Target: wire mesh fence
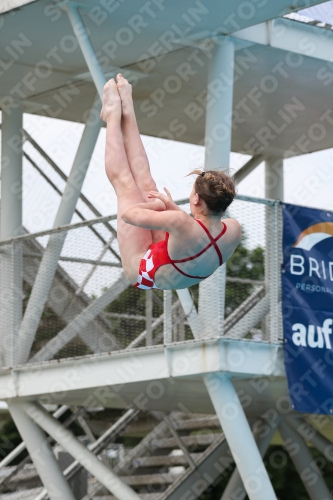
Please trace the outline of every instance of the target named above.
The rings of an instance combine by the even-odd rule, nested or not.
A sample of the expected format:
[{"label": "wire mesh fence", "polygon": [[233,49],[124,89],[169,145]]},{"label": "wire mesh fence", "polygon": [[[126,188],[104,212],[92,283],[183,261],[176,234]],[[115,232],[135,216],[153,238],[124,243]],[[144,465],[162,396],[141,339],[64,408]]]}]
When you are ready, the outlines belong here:
[{"label": "wire mesh fence", "polygon": [[[143,291],[130,286],[123,274],[116,235],[116,217],[112,216],[76,223],[60,230],[46,231],[14,239],[11,243],[0,247],[0,259],[4,262],[9,246],[14,253],[19,249],[22,253],[23,298],[23,318],[29,307],[29,314],[37,313],[41,303],[46,305],[39,312],[40,317],[29,353],[29,362],[37,362],[155,345],[196,339],[221,337],[276,342],[281,336],[279,296],[279,271],[281,239],[281,220],[280,207],[278,203],[239,197],[231,206],[228,215],[240,221],[243,234],[241,243],[226,264],[219,281],[212,281],[208,289],[200,284],[192,286],[189,290],[190,311],[185,307],[182,298],[176,291],[168,292],[157,290]],[[224,310],[222,325],[217,320],[217,307]],[[205,315],[200,307],[207,292],[212,299],[205,302]],[[193,328],[194,318],[200,326],[195,334]],[[184,210],[190,211],[186,201],[181,205]],[[206,317],[210,317],[209,328],[204,323]],[[53,272],[51,268],[52,258],[55,263]]]}]

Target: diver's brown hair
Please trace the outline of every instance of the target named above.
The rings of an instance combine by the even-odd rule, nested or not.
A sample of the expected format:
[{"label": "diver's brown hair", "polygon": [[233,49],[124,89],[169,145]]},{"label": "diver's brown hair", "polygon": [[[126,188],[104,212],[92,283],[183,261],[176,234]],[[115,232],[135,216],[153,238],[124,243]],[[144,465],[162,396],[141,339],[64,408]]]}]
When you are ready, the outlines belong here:
[{"label": "diver's brown hair", "polygon": [[196,169],[189,173],[188,175],[195,174],[197,175],[194,185],[195,192],[203,199],[210,211],[217,214],[224,212],[234,199],[236,194],[236,190],[234,182],[232,178],[222,171],[213,170],[203,171]]}]

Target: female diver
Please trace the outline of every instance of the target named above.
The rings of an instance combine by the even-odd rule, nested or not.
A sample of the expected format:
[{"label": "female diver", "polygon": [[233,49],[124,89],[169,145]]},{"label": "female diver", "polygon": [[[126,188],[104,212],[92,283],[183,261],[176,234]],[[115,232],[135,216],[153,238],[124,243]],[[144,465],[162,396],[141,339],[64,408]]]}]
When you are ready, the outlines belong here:
[{"label": "female diver", "polygon": [[190,195],[190,207],[193,218],[176,205],[166,187],[165,194],[159,193],[151,175],[148,160],[140,136],[133,106],[131,85],[118,73],[116,82],[113,78],[107,82],[104,89],[101,117],[107,124],[106,133],[105,167],[107,176],[116,192],[118,203],[118,216],[117,225],[118,241],[125,277],[136,287],[143,289],[182,289],[198,283],[209,276],[232,255],[241,239],[240,223],[233,219],[225,219],[221,222],[221,217],[235,197],[235,187],[233,181],[224,173],[219,171],[191,172],[198,175]]}]

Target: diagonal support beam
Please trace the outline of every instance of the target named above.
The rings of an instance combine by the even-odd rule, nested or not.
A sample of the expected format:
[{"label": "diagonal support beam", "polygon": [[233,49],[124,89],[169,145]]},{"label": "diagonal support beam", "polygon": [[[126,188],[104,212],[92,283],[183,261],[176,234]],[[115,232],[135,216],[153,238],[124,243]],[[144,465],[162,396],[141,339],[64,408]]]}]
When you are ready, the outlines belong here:
[{"label": "diagonal support beam", "polygon": [[103,88],[106,82],[106,79],[95,54],[94,50],[80,15],[78,11],[77,7],[69,3],[66,7],[69,19],[71,23],[86,62],[98,92],[101,100],[102,100],[103,96]]},{"label": "diagonal support beam", "polygon": [[[66,429],[43,408],[39,404],[26,402],[20,402],[16,404],[23,411],[43,429],[65,450],[94,476],[110,492],[120,500],[140,500],[139,495],[127,485],[102,462],[73,435],[70,431]],[[64,498],[70,498],[65,496]]]},{"label": "diagonal support beam", "polygon": [[164,419],[166,422],[170,431],[170,432],[175,439],[178,445],[180,450],[182,450],[183,454],[185,457],[189,465],[192,469],[196,469],[196,465],[181,437],[177,432],[177,431],[174,426],[172,421],[168,415],[165,415]]},{"label": "diagonal support beam", "polygon": [[254,156],[244,165],[235,173],[234,178],[234,179],[237,185],[238,184],[253,171],[256,167],[260,165],[265,158],[264,155],[260,154],[261,155],[256,155]]},{"label": "diagonal support beam", "polygon": [[195,339],[201,338],[202,334],[202,325],[194,304],[192,298],[188,289],[180,289],[182,290],[177,290],[177,294],[180,302],[183,308],[185,316],[189,324],[192,331],[193,335]]},{"label": "diagonal support beam", "polygon": [[279,425],[279,430],[287,450],[297,470],[311,500],[328,500],[332,498],[327,486],[323,478],[320,470],[311,454],[309,449],[301,436],[288,425],[286,421],[282,420]]},{"label": "diagonal support beam", "polygon": [[85,329],[90,322],[99,314],[102,312],[105,307],[118,298],[121,293],[129,286],[129,284],[123,273],[122,273],[115,284],[103,293],[100,297],[96,299],[77,316],[60,332],[52,339],[39,351],[31,358],[30,362],[39,362],[49,360],[73,338]]},{"label": "diagonal support beam", "polygon": [[261,299],[264,292],[264,287],[260,286],[248,297],[231,313],[230,313],[226,319],[225,324],[224,334],[228,333],[232,327],[236,325],[238,321],[248,313]]},{"label": "diagonal support beam", "polygon": [[[232,454],[237,465],[240,476],[250,500],[277,500],[267,472],[260,453],[236,391],[230,378],[226,375],[222,373],[204,375],[203,379],[219,420]],[[190,306],[194,313],[198,317],[188,290],[181,290],[177,292],[186,313]],[[194,328],[189,321],[194,338],[200,338],[201,334],[201,330],[196,329],[198,324],[194,323]],[[178,292],[187,292],[182,299]],[[242,443],[241,448],[238,443]]]},{"label": "diagonal support beam", "polygon": [[[24,137],[39,153],[46,161],[57,173],[67,184],[68,179],[67,175],[63,172],[53,160],[47,154],[34,139],[30,136],[26,130],[23,130]],[[81,192],[79,196],[82,201],[90,210],[96,217],[101,217],[102,215],[91,202],[87,199],[85,195]],[[34,161],[24,152],[24,155],[33,166],[44,176],[47,181],[54,189],[58,189],[45,173],[41,171]],[[108,221],[102,222],[115,237],[116,235],[116,231]],[[102,235],[91,226],[91,229],[101,241],[105,244],[106,242]],[[109,247],[109,249],[114,256],[120,261],[120,256],[114,251],[112,247]],[[75,211],[79,216],[82,220],[86,220],[80,212],[76,209]],[[62,195],[59,189],[58,194]]]},{"label": "diagonal support beam", "polygon": [[[75,318],[86,307],[92,302],[86,294],[82,294],[79,296],[75,295],[76,288],[73,284],[71,279],[63,269],[58,266],[53,282],[52,286],[57,289],[57,294],[49,294],[47,304],[55,313],[59,317],[67,324]],[[82,329],[78,334],[93,353],[108,351],[115,348],[115,345],[119,344],[119,348],[123,347],[112,334],[109,326],[106,321],[99,321],[103,318],[97,318],[89,324],[87,328]],[[24,252],[23,278],[32,288],[40,265],[34,255],[42,258],[39,245],[33,240],[26,243],[23,248],[35,250],[38,252]]]},{"label": "diagonal support beam", "polygon": [[[253,433],[260,453],[263,458],[266,453],[272,438],[275,432],[280,419],[279,417],[274,420],[272,420],[263,418],[258,420],[254,426]],[[246,496],[246,491],[243,484],[242,480],[237,467],[236,467],[220,500],[243,500]],[[263,435],[256,433],[256,425],[259,424]]]},{"label": "diagonal support beam", "polygon": [[[50,500],[57,500],[62,499],[71,500],[75,500],[73,493],[63,475],[59,465],[53,453],[45,435],[41,428],[26,414],[20,403],[13,401],[8,404],[10,412],[17,427],[25,443],[30,456],[34,463],[37,471],[48,493]],[[61,427],[58,421],[55,419],[54,420]],[[55,418],[48,414],[51,419]],[[43,409],[45,413],[49,412]]]},{"label": "diagonal support beam", "polygon": [[[100,448],[104,449],[104,443],[109,441],[111,436],[115,437],[118,433],[122,429],[138,416],[139,410],[130,409],[123,415],[113,424],[96,440],[88,445],[88,449],[96,454]],[[78,460],[74,460],[64,471],[63,473],[65,477],[71,477],[71,475],[75,470],[79,464]],[[47,500],[47,492],[45,489],[33,500]]]},{"label": "diagonal support beam", "polygon": [[[22,322],[19,332],[19,343],[18,364],[22,364],[27,361],[35,335],[52,283],[58,264],[59,259],[66,236],[66,232],[51,235],[48,244],[43,256]],[[61,201],[54,223],[54,228],[62,225],[69,224],[75,209],[91,158],[99,133],[101,125],[101,121],[98,114],[96,116],[97,106],[100,107],[99,99],[96,99],[89,113],[85,127]]]},{"label": "diagonal support beam", "polygon": [[[96,439],[90,427],[85,418],[82,414],[78,414],[77,418],[76,419],[78,423],[81,427],[85,434],[89,440],[90,444],[95,443]],[[78,411],[78,409],[75,405],[70,408],[73,413],[79,412]]]},{"label": "diagonal support beam", "polygon": [[[26,445],[25,441],[22,441],[19,445],[6,456],[0,463],[0,469],[6,466],[12,462],[19,454],[26,449]],[[62,405],[53,413],[53,417],[57,419],[61,416],[68,410],[68,406],[64,405]]]},{"label": "diagonal support beam", "polygon": [[222,373],[211,375],[205,375],[203,379],[208,391],[217,415],[235,461],[248,496],[250,500],[277,500],[267,472],[250,427],[236,391],[230,378]]},{"label": "diagonal support beam", "polygon": [[304,420],[302,419],[295,419],[291,417],[287,419],[290,426],[301,435],[304,440],[309,442],[323,454],[328,461],[333,462],[333,443],[324,436],[315,428]]},{"label": "diagonal support beam", "polygon": [[249,331],[262,321],[269,312],[270,308],[270,296],[271,295],[267,294],[256,304],[229,330],[227,334],[229,338],[235,338],[240,339],[244,337]]}]

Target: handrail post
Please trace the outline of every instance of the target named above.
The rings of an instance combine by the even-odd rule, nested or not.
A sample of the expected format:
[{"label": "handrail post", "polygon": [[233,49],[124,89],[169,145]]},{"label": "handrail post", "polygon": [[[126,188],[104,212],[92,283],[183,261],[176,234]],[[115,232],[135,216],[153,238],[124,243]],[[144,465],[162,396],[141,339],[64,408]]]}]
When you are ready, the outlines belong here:
[{"label": "handrail post", "polygon": [[[279,245],[279,226],[278,213],[279,203],[277,200],[275,204],[266,207],[266,239],[265,270],[266,292],[270,293],[270,312],[266,322],[266,326],[269,334],[266,339],[273,343],[278,342],[279,322]],[[278,200],[282,201],[284,196],[283,159],[279,157],[268,157],[265,162],[265,194],[266,198]]]},{"label": "handrail post", "polygon": [[[22,139],[23,113],[22,109],[19,105],[8,114],[3,110],[2,115],[2,140],[1,163],[1,207],[0,240],[5,240],[22,234],[22,167],[23,143]],[[18,242],[3,246],[0,258],[1,281],[0,296],[0,365],[3,367],[17,365],[18,337],[19,327],[22,316],[22,300],[23,296],[22,287],[22,242]]]},{"label": "handrail post", "polygon": [[172,291],[170,290],[166,290],[163,292],[164,300],[164,323],[163,330],[164,340],[164,344],[168,344],[172,343]]},{"label": "handrail post", "polygon": [[147,290],[146,293],[146,346],[151,346],[153,342],[152,341],[152,321],[153,303],[152,290]]},{"label": "handrail post", "polygon": [[271,227],[270,236],[271,240],[270,245],[270,283],[271,281],[270,290],[270,322],[269,341],[277,344],[279,335],[279,240],[278,236],[279,232],[278,227],[279,223],[278,218],[278,212],[279,206],[277,202],[274,206],[268,207],[270,212]]}]

